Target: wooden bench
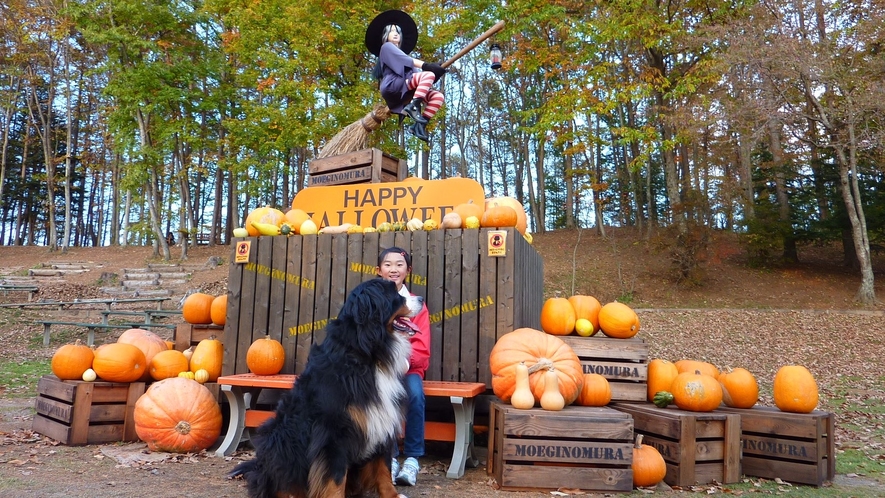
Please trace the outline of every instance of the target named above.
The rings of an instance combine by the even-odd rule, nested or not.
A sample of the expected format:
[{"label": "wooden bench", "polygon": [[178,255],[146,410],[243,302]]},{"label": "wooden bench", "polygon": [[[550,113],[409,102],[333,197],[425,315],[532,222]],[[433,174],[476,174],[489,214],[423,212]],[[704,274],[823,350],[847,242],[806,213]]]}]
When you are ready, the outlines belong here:
[{"label": "wooden bench", "polygon": [[145,297],[145,298],[105,299],[76,299],[72,301],[48,301],[21,303],[14,303],[0,304],[0,307],[9,308],[40,307],[56,307],[60,310],[81,305],[100,305],[104,306],[106,310],[111,310],[114,304],[156,303],[158,311],[162,311],[162,306],[163,302],[170,300],[170,297]]},{"label": "wooden bench", "polygon": [[147,309],[143,310],[101,310],[102,319],[102,323],[107,324],[108,320],[111,315],[118,316],[134,316],[143,317],[144,321],[144,324],[151,324],[153,319],[156,317],[178,317],[182,315],[181,310],[166,310]]},{"label": "wooden bench", "polygon": [[30,285],[12,284],[0,284],[0,289],[5,295],[11,292],[28,292],[28,300],[29,302],[33,300],[34,296],[39,289],[37,286]]},{"label": "wooden bench", "polygon": [[[453,457],[446,475],[450,478],[459,478],[463,476],[466,465],[476,466],[478,462],[474,455],[473,438],[474,401],[476,397],[487,390],[484,383],[464,382],[430,381],[424,380],[424,392],[426,396],[436,396],[449,397],[454,411],[455,423],[433,422],[425,422],[425,439],[437,441],[449,441],[454,443]],[[222,441],[210,451],[214,451],[217,456],[228,456],[233,453],[241,442],[249,439],[251,430],[258,427],[261,423],[275,415],[273,411],[255,409],[255,403],[262,389],[291,389],[296,380],[297,375],[287,374],[264,376],[247,373],[219,377],[217,381],[230,404],[230,421]]]},{"label": "wooden bench", "polygon": [[102,330],[117,329],[146,328],[160,328],[175,329],[177,324],[137,323],[122,323],[118,324],[98,323],[93,323],[66,321],[57,321],[48,320],[34,322],[42,324],[44,328],[43,345],[47,347],[50,343],[50,332],[52,325],[57,325],[74,326],[87,328],[88,332],[87,343],[88,346],[94,346],[94,341],[95,332],[98,328]]}]

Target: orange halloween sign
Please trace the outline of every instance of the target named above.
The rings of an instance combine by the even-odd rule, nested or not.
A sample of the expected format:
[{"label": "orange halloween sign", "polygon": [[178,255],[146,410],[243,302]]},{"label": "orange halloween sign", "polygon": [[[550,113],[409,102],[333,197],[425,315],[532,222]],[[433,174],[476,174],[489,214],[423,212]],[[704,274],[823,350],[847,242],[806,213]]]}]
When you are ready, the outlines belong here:
[{"label": "orange halloween sign", "polygon": [[376,227],[382,223],[407,222],[415,217],[422,221],[432,219],[438,222],[457,205],[470,201],[481,204],[485,197],[483,187],[474,180],[467,178],[449,178],[451,179],[425,181],[413,179],[399,182],[310,187],[298,191],[291,207],[304,210],[319,227],[348,223]]}]

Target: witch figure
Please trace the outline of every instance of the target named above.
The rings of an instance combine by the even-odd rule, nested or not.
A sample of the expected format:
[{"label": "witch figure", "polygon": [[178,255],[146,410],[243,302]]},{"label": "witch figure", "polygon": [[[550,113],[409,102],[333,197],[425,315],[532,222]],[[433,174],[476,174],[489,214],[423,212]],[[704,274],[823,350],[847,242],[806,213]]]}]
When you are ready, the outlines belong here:
[{"label": "witch figure", "polygon": [[415,48],[418,36],[416,23],[407,13],[397,10],[388,10],[378,15],[368,26],[365,37],[365,45],[370,52],[379,58],[372,74],[380,83],[380,92],[391,112],[411,118],[413,122],[408,129],[414,136],[423,141],[428,142],[426,126],[444,103],[444,95],[431,87],[447,71],[440,64],[419,60],[408,54]]}]

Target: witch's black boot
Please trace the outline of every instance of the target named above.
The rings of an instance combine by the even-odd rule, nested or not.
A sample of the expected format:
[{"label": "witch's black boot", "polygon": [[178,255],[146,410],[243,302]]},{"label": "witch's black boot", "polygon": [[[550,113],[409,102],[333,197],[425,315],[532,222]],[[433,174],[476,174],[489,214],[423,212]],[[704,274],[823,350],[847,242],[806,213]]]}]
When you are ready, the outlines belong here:
[{"label": "witch's black boot", "polygon": [[429,138],[425,128],[425,124],[419,121],[415,121],[409,128],[409,131],[417,138],[425,142],[428,142]]},{"label": "witch's black boot", "polygon": [[423,99],[418,98],[414,99],[402,109],[402,113],[408,116],[413,119],[416,123],[420,123],[424,125],[428,124],[428,119],[422,116],[421,104],[423,103]]}]

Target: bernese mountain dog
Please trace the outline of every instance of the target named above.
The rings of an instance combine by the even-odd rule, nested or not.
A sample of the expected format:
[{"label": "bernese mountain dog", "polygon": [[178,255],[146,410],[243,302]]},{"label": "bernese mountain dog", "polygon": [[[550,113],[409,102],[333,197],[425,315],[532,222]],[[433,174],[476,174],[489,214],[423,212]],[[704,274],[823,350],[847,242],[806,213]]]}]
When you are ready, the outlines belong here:
[{"label": "bernese mountain dog", "polygon": [[409,366],[410,347],[408,336],[414,333],[414,325],[404,317],[413,316],[422,308],[422,298],[398,294],[395,283],[378,278],[362,283],[348,296],[337,317],[328,323],[324,340],[312,347],[305,369],[298,377],[294,387],[282,396],[275,410],[275,416],[260,426],[253,441],[255,457],[241,463],[230,472],[231,477],[242,476],[247,481],[248,495],[253,498],[326,498],[359,495],[374,492],[381,498],[394,498],[398,496],[391,479],[390,461],[403,420],[403,403],[406,397],[402,379]]}]

